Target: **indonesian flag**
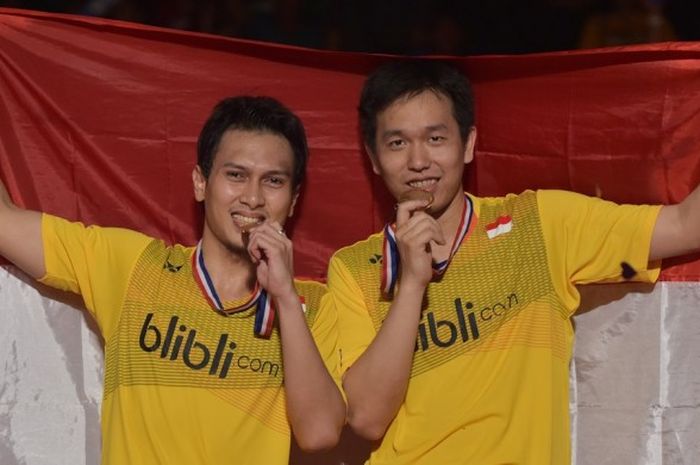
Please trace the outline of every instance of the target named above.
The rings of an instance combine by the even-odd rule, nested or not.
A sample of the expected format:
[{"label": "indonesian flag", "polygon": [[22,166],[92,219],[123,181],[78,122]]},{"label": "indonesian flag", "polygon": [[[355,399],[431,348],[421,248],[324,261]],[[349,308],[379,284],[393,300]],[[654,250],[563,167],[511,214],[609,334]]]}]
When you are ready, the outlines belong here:
[{"label": "indonesian flag", "polygon": [[486,226],[487,235],[490,240],[500,235],[510,232],[512,229],[512,217],[505,215],[507,216],[501,216],[495,221],[491,223]]}]

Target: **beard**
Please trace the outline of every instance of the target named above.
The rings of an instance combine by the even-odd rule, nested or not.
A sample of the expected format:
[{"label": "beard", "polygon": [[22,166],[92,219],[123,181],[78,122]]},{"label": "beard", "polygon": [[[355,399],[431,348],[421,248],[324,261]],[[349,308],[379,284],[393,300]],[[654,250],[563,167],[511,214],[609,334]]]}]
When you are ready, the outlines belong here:
[{"label": "beard", "polygon": [[240,237],[240,243],[228,240],[224,241],[220,241],[228,252],[234,255],[241,256],[241,258],[245,258],[250,259],[249,254],[247,248],[248,243],[249,235],[248,233],[242,233]]},{"label": "beard", "polygon": [[211,222],[205,218],[205,227],[208,231],[209,239],[218,244],[219,249],[223,248],[227,252],[244,260],[251,261],[247,249],[249,235],[244,232],[239,232],[232,230],[232,228]]}]

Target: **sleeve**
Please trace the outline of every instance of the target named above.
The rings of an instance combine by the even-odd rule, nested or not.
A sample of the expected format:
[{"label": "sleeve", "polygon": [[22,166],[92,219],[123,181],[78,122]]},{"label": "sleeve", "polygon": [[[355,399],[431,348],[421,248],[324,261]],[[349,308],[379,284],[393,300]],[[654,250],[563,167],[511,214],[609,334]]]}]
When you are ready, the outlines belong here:
[{"label": "sleeve", "polygon": [[129,278],[138,258],[152,239],[134,231],[116,228],[86,227],[81,223],[71,222],[45,213],[42,218],[42,236],[46,273],[39,281],[55,288],[80,294],[88,311],[94,316],[105,338],[109,337],[118,320]]},{"label": "sleeve", "polygon": [[340,367],[338,343],[338,337],[337,314],[336,309],[328,299],[329,295],[326,291],[321,299],[319,310],[311,327],[311,333],[324,363],[327,369],[340,391],[343,395]]},{"label": "sleeve", "polygon": [[362,355],[377,334],[363,298],[363,293],[356,281],[341,260],[334,256],[330,261],[327,280],[328,286],[328,304],[336,308],[338,325],[338,347],[340,371],[341,377],[350,366]]},{"label": "sleeve", "polygon": [[573,285],[597,282],[617,282],[628,280],[647,282],[655,282],[660,272],[660,262],[649,263],[651,240],[660,206],[636,205],[623,205],[566,191],[543,190],[537,192],[538,205],[542,228],[547,249],[547,257],[556,289],[566,300],[574,297],[578,300],[578,294]]}]

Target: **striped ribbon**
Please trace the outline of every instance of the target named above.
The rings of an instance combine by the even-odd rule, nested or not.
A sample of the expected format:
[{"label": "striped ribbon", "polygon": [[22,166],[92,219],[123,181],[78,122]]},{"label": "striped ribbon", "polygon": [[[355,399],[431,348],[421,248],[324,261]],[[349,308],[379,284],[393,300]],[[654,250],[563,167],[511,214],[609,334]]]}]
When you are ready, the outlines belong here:
[{"label": "striped ribbon", "polygon": [[226,308],[223,305],[214,286],[205,264],[200,240],[193,255],[193,267],[195,279],[199,286],[206,300],[209,302],[210,306],[225,316],[248,309],[255,305],[256,309],[254,327],[255,334],[265,338],[269,337],[273,329],[275,314],[275,308],[266,291],[256,282],[254,290],[248,298],[241,304],[237,306]]},{"label": "striped ribbon", "polygon": [[[395,235],[395,224],[387,224],[384,228],[383,255],[381,277],[381,290],[386,297],[392,297],[396,285],[400,262],[400,258]],[[466,194],[460,222],[457,233],[454,239],[449,257],[445,260],[440,262],[433,262],[432,266],[433,270],[433,279],[443,274],[465,238],[469,233],[474,214],[472,201]]]}]

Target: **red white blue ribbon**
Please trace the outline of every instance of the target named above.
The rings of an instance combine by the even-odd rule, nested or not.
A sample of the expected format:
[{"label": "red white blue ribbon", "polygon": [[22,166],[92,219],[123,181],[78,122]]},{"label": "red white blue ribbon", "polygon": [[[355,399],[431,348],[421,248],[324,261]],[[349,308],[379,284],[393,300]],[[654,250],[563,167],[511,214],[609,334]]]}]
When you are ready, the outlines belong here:
[{"label": "red white blue ribbon", "polygon": [[[400,262],[400,258],[395,235],[395,224],[387,224],[384,228],[383,255],[381,277],[381,290],[386,297],[392,297],[394,292],[397,280]],[[432,266],[433,270],[433,279],[443,274],[465,238],[468,234],[472,225],[474,215],[473,210],[473,204],[471,198],[465,194],[465,199],[460,222],[457,232],[453,242],[449,256],[446,260],[439,262],[434,262]]]},{"label": "red white blue ribbon", "polygon": [[256,307],[254,330],[256,335],[266,338],[270,336],[274,325],[275,309],[271,299],[263,288],[256,282],[255,287],[251,295],[241,304],[233,307],[225,308],[217,293],[212,280],[206,268],[203,255],[200,241],[197,245],[192,259],[195,279],[210,306],[225,316],[248,309],[255,305]]}]

